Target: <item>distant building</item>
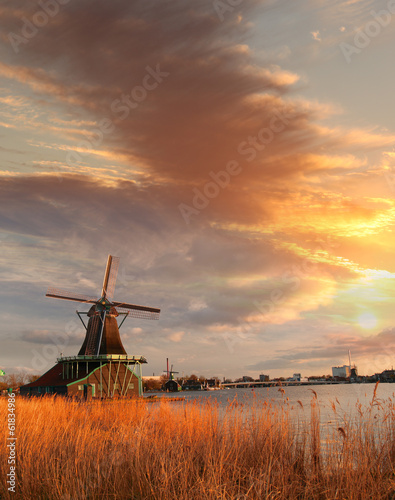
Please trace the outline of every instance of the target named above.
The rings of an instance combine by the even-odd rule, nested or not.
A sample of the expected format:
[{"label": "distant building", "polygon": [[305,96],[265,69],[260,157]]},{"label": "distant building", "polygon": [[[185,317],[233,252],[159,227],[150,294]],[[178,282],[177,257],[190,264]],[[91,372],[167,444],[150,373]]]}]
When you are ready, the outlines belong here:
[{"label": "distant building", "polygon": [[260,374],[259,377],[259,381],[262,382],[266,382],[270,380],[270,379],[269,375]]},{"label": "distant building", "polygon": [[332,367],[332,373],[333,377],[349,378],[351,375],[351,369],[350,365],[344,365],[342,366],[336,367]]},{"label": "distant building", "polygon": [[184,380],[182,383],[182,390],[202,390],[202,385],[198,380],[190,379],[188,380]]},{"label": "distant building", "polygon": [[299,381],[300,383],[301,379],[301,374],[299,373],[294,373],[292,379],[294,381]]},{"label": "distant building", "polygon": [[207,379],[206,382],[206,387],[215,387],[219,386],[219,380],[214,378],[212,379]]},{"label": "distant building", "polygon": [[177,381],[173,379],[170,379],[165,382],[164,387],[165,391],[170,392],[176,392],[181,391],[181,387]]},{"label": "distant building", "polygon": [[395,372],[392,368],[391,370],[384,370],[379,376],[380,381],[385,382],[395,382]]}]

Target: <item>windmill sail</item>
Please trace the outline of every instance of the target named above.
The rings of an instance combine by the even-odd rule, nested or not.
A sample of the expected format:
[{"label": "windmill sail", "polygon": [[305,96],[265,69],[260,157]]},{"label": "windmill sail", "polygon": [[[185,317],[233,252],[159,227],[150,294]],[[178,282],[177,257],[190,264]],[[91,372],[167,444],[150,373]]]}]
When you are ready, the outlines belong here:
[{"label": "windmill sail", "polygon": [[110,299],[112,298],[115,290],[115,285],[118,272],[120,258],[109,255],[108,258],[103,284],[102,292],[102,296]]},{"label": "windmill sail", "polygon": [[155,320],[159,319],[160,309],[156,308],[148,307],[114,301],[112,303],[116,308],[118,312],[126,313],[130,316],[135,318]]},{"label": "windmill sail", "polygon": [[50,287],[52,288],[48,288],[46,295],[48,297],[56,298],[65,300],[69,300],[78,302],[95,304],[97,301],[97,299],[89,296],[72,292],[66,291]]},{"label": "windmill sail", "polygon": [[47,292],[46,296],[60,299],[92,304],[92,306],[88,313],[89,319],[86,329],[86,336],[78,355],[88,356],[107,354],[126,354],[125,350],[120,337],[118,324],[116,318],[119,313],[125,314],[132,317],[142,319],[159,319],[160,309],[151,307],[132,304],[111,300],[115,290],[115,286],[119,265],[119,258],[109,255],[104,276],[101,298],[97,299],[86,295],[61,290],[54,288],[49,288]]}]

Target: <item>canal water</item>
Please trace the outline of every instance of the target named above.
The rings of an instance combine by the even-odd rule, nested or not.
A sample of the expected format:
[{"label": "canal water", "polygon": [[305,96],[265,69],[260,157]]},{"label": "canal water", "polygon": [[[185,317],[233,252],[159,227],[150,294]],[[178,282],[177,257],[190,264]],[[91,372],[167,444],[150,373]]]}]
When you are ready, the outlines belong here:
[{"label": "canal water", "polygon": [[[225,410],[232,403],[236,402],[246,409],[259,409],[263,404],[268,403],[289,415],[291,421],[301,424],[310,422],[313,407],[320,420],[321,429],[337,428],[352,424],[357,425],[369,419],[375,419],[378,423],[388,410],[393,408],[395,401],[395,384],[385,383],[376,384],[346,384],[303,386],[279,386],[264,388],[234,388],[215,391],[184,391],[176,395],[184,397],[186,401],[194,401],[205,403],[208,399],[217,402],[220,409]],[[161,396],[174,397],[175,393],[161,394]]]}]

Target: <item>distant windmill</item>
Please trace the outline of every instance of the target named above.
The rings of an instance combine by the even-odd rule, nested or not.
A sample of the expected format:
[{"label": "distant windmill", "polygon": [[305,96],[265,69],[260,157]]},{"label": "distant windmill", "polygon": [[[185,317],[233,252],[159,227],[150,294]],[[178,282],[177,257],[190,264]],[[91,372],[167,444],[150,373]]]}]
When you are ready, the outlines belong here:
[{"label": "distant windmill", "polygon": [[171,365],[170,371],[169,369],[169,365],[168,358],[166,358],[167,364],[167,370],[163,370],[167,373],[167,376],[168,380],[166,381],[164,385],[164,389],[169,392],[176,392],[181,390],[181,386],[178,383],[174,378],[174,374],[178,373],[180,372],[174,371],[173,370],[173,365]]},{"label": "distant windmill", "polygon": [[121,354],[126,354],[120,338],[118,324],[116,318],[119,313],[136,318],[145,319],[159,319],[160,309],[121,302],[112,299],[114,293],[119,264],[119,258],[109,255],[106,268],[101,295],[99,299],[88,296],[52,288],[48,289],[46,296],[61,299],[85,303],[93,304],[88,313],[89,320],[86,329],[86,337],[78,355]]},{"label": "distant windmill", "polygon": [[[93,304],[88,313],[81,313],[77,312],[86,330],[85,339],[77,356],[62,356],[57,359],[57,364],[37,380],[31,383],[21,387],[21,394],[28,395],[60,394],[81,399],[116,397],[122,396],[131,397],[142,395],[142,376],[141,365],[148,362],[143,356],[131,356],[127,354],[122,344],[119,332],[120,327],[127,316],[145,319],[159,319],[160,309],[121,302],[112,299],[114,292],[119,263],[119,258],[109,254],[100,298],[96,298],[52,288],[48,289],[46,296],[83,303]],[[86,314],[89,318],[87,326],[82,319],[80,314]],[[119,327],[117,320],[118,315],[125,316]]]},{"label": "distant windmill", "polygon": [[180,372],[176,371],[173,371],[173,365],[171,365],[170,371],[169,369],[169,365],[168,358],[166,358],[167,362],[167,369],[163,371],[167,373],[167,376],[168,380],[174,380],[174,374],[178,374]]}]

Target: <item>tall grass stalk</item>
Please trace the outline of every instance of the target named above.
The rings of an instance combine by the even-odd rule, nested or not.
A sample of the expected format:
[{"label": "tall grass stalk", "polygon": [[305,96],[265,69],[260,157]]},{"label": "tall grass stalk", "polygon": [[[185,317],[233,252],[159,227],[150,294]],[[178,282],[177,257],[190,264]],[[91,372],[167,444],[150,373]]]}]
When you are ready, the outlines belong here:
[{"label": "tall grass stalk", "polygon": [[319,406],[316,397],[312,398],[310,420],[299,425],[291,412],[306,410],[255,402],[253,407],[233,401],[224,409],[213,402],[176,402],[116,401],[78,404],[59,398],[48,397],[41,399],[17,399],[17,486],[15,494],[8,492],[5,480],[8,471],[6,441],[6,398],[0,398],[2,420],[0,447],[1,498],[45,500],[128,499],[192,500],[213,499],[376,499],[395,499],[394,469],[395,459],[394,410],[392,401],[379,401],[375,397],[368,408],[359,408],[358,418],[339,423],[326,438],[322,438],[319,420]]}]

